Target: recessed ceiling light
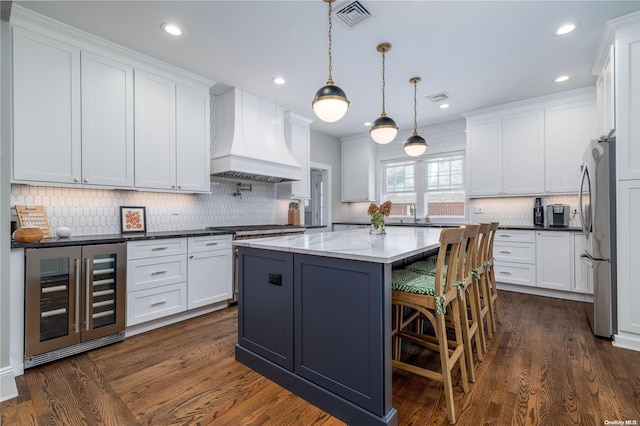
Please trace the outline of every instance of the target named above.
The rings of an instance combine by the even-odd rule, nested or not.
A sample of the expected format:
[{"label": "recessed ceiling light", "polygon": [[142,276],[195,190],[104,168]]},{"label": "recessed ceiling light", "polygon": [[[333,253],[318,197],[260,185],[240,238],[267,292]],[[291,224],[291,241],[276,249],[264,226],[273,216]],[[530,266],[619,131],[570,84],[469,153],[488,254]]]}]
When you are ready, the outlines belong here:
[{"label": "recessed ceiling light", "polygon": [[577,28],[577,24],[573,23],[566,23],[568,24],[564,24],[557,29],[555,33],[557,35],[565,35],[570,33],[576,29]]},{"label": "recessed ceiling light", "polygon": [[162,29],[168,33],[175,36],[178,36],[182,34],[182,32],[181,28],[174,24],[162,23],[164,24],[161,24]]},{"label": "recessed ceiling light", "polygon": [[280,85],[281,85],[285,84],[286,80],[282,77],[275,77],[273,80],[275,84]]},{"label": "recessed ceiling light", "polygon": [[440,109],[446,109],[450,107],[450,104],[446,103],[440,104]]},{"label": "recessed ceiling light", "polygon": [[372,124],[373,123],[366,121],[368,122],[364,122],[363,125],[366,126],[371,126]]},{"label": "recessed ceiling light", "polygon": [[568,80],[570,77],[566,75],[561,76],[557,77],[554,81],[560,83],[558,82],[563,82]]}]

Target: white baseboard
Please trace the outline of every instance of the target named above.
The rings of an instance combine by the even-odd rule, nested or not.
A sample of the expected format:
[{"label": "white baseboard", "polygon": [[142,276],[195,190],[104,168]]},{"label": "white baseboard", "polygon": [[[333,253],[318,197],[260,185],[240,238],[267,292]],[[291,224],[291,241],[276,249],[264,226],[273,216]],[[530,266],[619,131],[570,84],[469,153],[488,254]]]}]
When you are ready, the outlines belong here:
[{"label": "white baseboard", "polygon": [[192,318],[228,307],[228,302],[224,301],[214,305],[187,311],[144,323],[131,326],[128,326],[125,331],[125,338],[127,338],[142,333]]},{"label": "white baseboard", "polygon": [[627,333],[624,332],[620,332],[614,336],[613,346],[631,350],[638,351],[640,352],[640,335]]},{"label": "white baseboard", "polygon": [[568,300],[593,303],[593,295],[589,294],[577,293],[560,291],[535,287],[524,286],[498,282],[496,287],[500,290],[502,290],[535,295],[556,298]]},{"label": "white baseboard", "polygon": [[12,366],[0,368],[0,402],[5,401],[18,396],[18,393],[15,379],[15,375]]}]

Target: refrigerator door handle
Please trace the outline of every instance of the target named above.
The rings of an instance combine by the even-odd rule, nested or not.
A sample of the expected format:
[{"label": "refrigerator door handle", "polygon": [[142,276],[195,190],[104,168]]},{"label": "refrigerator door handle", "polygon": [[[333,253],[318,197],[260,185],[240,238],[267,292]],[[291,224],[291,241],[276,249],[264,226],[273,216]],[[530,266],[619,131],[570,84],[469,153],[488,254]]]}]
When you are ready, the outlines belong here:
[{"label": "refrigerator door handle", "polygon": [[586,220],[584,216],[583,205],[583,185],[586,178],[588,178],[587,164],[585,163],[582,167],[582,171],[581,176],[578,197],[578,214],[582,228],[583,233],[586,239],[588,238],[588,234],[590,230],[587,225]]}]

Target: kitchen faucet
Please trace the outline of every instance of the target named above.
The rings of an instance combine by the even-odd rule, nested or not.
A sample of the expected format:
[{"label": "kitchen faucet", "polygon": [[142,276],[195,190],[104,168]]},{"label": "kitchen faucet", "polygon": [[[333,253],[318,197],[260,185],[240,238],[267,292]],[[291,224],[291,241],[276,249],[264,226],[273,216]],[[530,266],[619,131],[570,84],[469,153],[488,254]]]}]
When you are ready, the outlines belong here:
[{"label": "kitchen faucet", "polygon": [[415,225],[417,222],[417,205],[416,203],[412,203],[411,205],[410,203],[410,211],[412,211],[413,215],[413,221]]}]

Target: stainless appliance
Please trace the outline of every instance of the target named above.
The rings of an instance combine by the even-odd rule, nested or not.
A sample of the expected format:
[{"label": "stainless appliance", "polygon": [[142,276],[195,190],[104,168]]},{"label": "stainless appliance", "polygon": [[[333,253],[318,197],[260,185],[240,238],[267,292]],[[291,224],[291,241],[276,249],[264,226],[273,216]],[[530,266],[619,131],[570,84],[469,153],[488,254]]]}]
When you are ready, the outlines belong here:
[{"label": "stainless appliance", "polygon": [[569,224],[569,213],[570,209],[569,205],[555,204],[551,205],[547,205],[547,209],[548,225],[552,227],[567,227]]},{"label": "stainless appliance", "polygon": [[[284,225],[248,225],[246,226],[233,226],[207,227],[207,230],[226,231],[233,234],[233,240],[240,240],[271,237],[303,234],[307,228],[298,226]],[[237,249],[234,248],[233,261],[233,297],[228,304],[236,304],[238,300],[238,276],[237,253]]]},{"label": "stainless appliance", "polygon": [[126,243],[85,246],[71,246],[25,250],[25,367],[31,367],[112,343],[123,340],[125,325],[126,259]]},{"label": "stainless appliance", "polygon": [[589,321],[595,335],[611,339],[617,331],[617,292],[616,269],[616,234],[615,147],[615,138],[612,131],[608,136],[590,142],[585,152],[579,194],[578,212],[586,240],[586,251],[580,255],[581,259],[588,267],[589,272],[588,279],[592,281],[594,296],[593,309],[588,312]]},{"label": "stainless appliance", "polygon": [[540,198],[536,198],[535,200],[535,204],[533,210],[533,222],[534,226],[544,226],[544,209],[542,205],[542,199]]}]

